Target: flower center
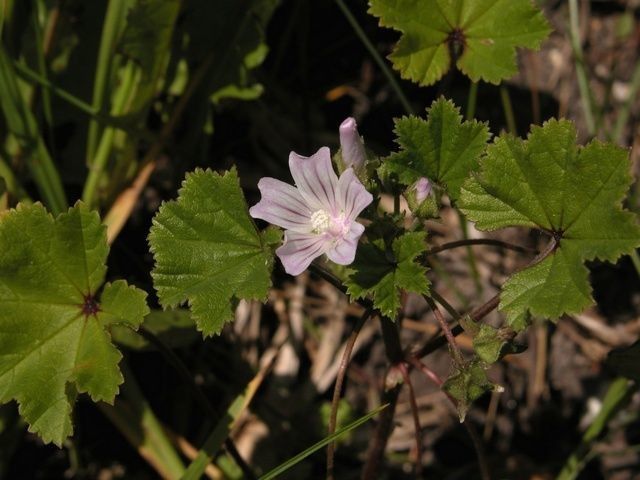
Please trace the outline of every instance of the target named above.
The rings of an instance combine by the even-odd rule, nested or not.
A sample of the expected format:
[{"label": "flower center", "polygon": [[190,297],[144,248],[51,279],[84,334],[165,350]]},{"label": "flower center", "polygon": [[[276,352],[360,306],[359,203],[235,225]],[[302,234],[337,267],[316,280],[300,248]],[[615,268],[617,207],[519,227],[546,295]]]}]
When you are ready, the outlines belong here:
[{"label": "flower center", "polygon": [[334,217],[324,210],[317,210],[311,215],[310,220],[313,233],[318,234],[328,234],[336,239],[341,238],[349,232],[350,228],[349,222],[345,222],[345,217],[343,212],[338,217]]},{"label": "flower center", "polygon": [[323,210],[317,210],[312,214],[310,219],[311,223],[314,233],[318,233],[318,234],[326,232],[331,226],[331,218],[328,213]]}]

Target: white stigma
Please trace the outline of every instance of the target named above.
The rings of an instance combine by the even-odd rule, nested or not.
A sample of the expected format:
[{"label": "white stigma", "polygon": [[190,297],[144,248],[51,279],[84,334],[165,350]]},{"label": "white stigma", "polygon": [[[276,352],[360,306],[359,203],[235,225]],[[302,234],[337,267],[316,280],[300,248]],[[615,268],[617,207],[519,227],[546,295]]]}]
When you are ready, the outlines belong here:
[{"label": "white stigma", "polygon": [[318,234],[326,232],[331,226],[331,218],[328,213],[323,210],[317,210],[312,214],[310,219],[311,223],[314,233],[318,233]]}]

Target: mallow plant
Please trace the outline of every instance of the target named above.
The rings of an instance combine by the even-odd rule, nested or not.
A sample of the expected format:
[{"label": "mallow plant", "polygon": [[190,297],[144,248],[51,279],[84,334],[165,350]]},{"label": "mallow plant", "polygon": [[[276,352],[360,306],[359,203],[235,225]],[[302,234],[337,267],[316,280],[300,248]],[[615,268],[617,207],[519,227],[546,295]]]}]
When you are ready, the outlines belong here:
[{"label": "mallow plant", "polygon": [[[517,338],[536,319],[551,321],[581,312],[594,303],[586,261],[614,261],[640,247],[640,231],[635,214],[623,207],[631,182],[629,150],[596,139],[579,146],[575,126],[568,120],[552,119],[531,128],[525,139],[504,132],[492,138],[488,124],[464,117],[452,101],[440,96],[423,112],[394,119],[395,151],[374,153],[350,116],[335,128],[341,149],[333,152],[325,145],[289,155],[288,164],[293,184],[286,178],[263,178],[256,184],[261,198],[249,206],[235,167],[223,172],[200,168],[187,174],[175,199],[162,203],[154,217],[147,241],[154,260],[153,288],[163,309],[187,309],[202,337],[221,334],[241,300],[267,301],[274,275],[297,276],[308,270],[326,280],[365,310],[354,328],[353,342],[363,324],[379,318],[389,363],[378,421],[372,447],[382,452],[391,429],[395,404],[402,387],[411,388],[408,373],[417,368],[444,391],[463,421],[473,402],[489,391],[505,388],[492,381],[486,370],[505,355],[518,352]],[[78,395],[87,395],[94,401],[112,404],[124,379],[119,366],[122,355],[111,337],[114,325],[140,328],[149,312],[146,292],[120,278],[106,283],[106,261],[113,233],[95,208],[93,189],[70,207],[47,155],[32,165],[41,201],[23,200],[0,216],[0,402],[17,401],[21,417],[42,440],[61,446],[73,433],[73,409]],[[458,68],[472,80],[497,83],[516,72],[515,47],[537,48],[550,31],[547,21],[529,0],[415,1],[370,0],[370,12],[384,25],[402,33],[390,60],[401,76],[425,86],[435,83],[451,68]],[[446,250],[484,244],[514,250],[526,258],[527,266],[513,271],[494,297],[460,313],[430,285],[430,258]],[[515,227],[537,231],[543,240],[538,250],[497,240],[471,239],[436,246],[427,224],[438,217],[443,205],[453,208],[483,232]],[[441,335],[413,350],[401,343],[399,320],[407,293],[423,297],[439,323]],[[197,478],[229,434],[229,420],[222,419],[186,472],[186,478]],[[451,359],[450,374],[444,379],[429,369],[422,359],[447,344]],[[344,371],[336,384],[328,434],[328,477],[332,477],[337,408]],[[473,338],[473,355],[463,354],[455,339],[462,330]],[[16,68],[3,49],[4,83],[13,89],[12,71]],[[379,468],[380,456],[372,455],[364,468],[368,479]],[[502,326],[490,326],[482,320],[496,308],[501,314]],[[249,393],[230,409],[232,417],[251,400]],[[25,105],[4,105],[5,117],[16,107],[24,114]],[[382,198],[392,198],[393,209],[383,209]],[[35,125],[29,121],[13,129],[30,130]],[[34,145],[42,153],[46,147],[40,140]]]}]

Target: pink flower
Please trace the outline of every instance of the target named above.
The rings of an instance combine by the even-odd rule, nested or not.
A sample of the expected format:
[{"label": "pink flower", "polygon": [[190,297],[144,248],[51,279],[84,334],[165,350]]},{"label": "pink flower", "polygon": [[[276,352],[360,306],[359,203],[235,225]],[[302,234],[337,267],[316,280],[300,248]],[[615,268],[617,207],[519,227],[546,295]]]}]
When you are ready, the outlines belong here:
[{"label": "pink flower", "polygon": [[334,172],[328,147],[322,147],[313,155],[307,158],[291,152],[289,159],[289,166],[297,188],[274,178],[262,178],[258,184],[262,197],[260,201],[250,209],[250,215],[255,218],[260,218],[285,229],[285,242],[276,251],[284,266],[286,272],[292,275],[297,275],[303,272],[315,258],[325,254],[334,262],[343,265],[353,263],[358,241],[364,230],[364,226],[356,221],[357,215],[372,202],[373,198],[357,178],[352,168],[345,170],[339,178]]},{"label": "pink flower", "polygon": [[416,200],[418,204],[422,203],[427,197],[431,193],[432,186],[429,180],[425,177],[421,177],[414,185],[413,189],[414,188],[416,196]]},{"label": "pink flower", "polygon": [[364,145],[357,129],[357,125],[355,119],[350,116],[341,123],[339,128],[341,151],[343,162],[346,167],[352,167],[357,170],[364,164],[366,158]]}]

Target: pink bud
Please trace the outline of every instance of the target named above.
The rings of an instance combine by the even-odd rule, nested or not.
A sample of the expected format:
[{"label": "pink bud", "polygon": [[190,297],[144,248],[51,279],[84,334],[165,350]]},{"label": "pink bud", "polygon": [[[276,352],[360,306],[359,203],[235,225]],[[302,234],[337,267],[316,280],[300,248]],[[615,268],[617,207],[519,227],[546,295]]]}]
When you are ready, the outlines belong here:
[{"label": "pink bud", "polygon": [[341,123],[339,128],[340,140],[343,161],[346,167],[352,167],[356,170],[363,165],[365,161],[365,152],[364,145],[357,129],[357,125],[355,119],[350,116]]},{"label": "pink bud", "polygon": [[432,186],[429,180],[425,177],[421,177],[414,185],[414,187],[416,194],[416,200],[419,204],[423,202],[431,192]]}]

